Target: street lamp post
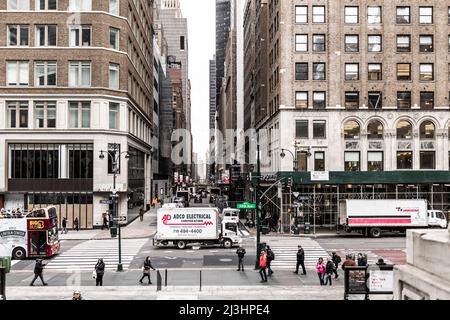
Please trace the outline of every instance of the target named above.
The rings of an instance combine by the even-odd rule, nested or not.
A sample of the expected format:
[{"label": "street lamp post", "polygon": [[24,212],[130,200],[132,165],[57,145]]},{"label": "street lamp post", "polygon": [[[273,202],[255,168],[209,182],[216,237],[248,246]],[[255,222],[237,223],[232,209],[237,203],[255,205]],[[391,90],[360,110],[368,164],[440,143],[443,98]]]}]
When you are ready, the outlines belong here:
[{"label": "street lamp post", "polygon": [[285,152],[286,152],[290,153],[293,159],[293,168],[296,173],[298,170],[298,160],[296,156],[296,155],[289,150],[285,149],[282,149],[280,155],[282,159],[284,159],[286,155]]},{"label": "street lamp post", "polygon": [[117,268],[117,272],[123,271],[121,246],[121,225],[119,219],[117,207],[118,207],[118,200],[119,196],[116,189],[116,182],[118,169],[118,165],[120,158],[122,154],[126,154],[125,159],[129,159],[130,155],[128,151],[126,151],[119,153],[120,149],[120,145],[116,143],[113,143],[110,151],[106,151],[100,150],[99,158],[102,160],[105,158],[105,154],[106,152],[112,161],[113,181],[113,189],[112,193],[113,205],[113,219],[115,217],[118,230],[118,248],[119,260]]},{"label": "street lamp post", "polygon": [[256,197],[256,206],[257,222],[256,255],[255,270],[259,269],[259,258],[261,249],[260,246],[260,238],[261,216],[261,200],[259,195],[260,191],[261,172],[260,159],[260,148],[259,139],[257,138],[258,139],[257,146],[257,176],[256,193],[255,191]]}]

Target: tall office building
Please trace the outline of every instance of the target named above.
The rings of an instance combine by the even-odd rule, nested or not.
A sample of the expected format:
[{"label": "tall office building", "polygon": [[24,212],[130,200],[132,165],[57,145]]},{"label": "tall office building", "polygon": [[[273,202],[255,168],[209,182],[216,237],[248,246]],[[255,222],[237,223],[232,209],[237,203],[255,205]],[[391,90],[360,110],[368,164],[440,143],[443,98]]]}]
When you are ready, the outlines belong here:
[{"label": "tall office building", "polygon": [[[56,205],[61,218],[67,216],[69,229],[76,217],[82,230],[102,225],[102,214],[113,208],[108,203],[111,193],[119,194],[118,214],[129,221],[138,216],[139,209],[150,204],[151,170],[150,148],[153,123],[153,66],[152,1],[143,1],[139,7],[132,1],[87,0],[83,1],[24,1],[9,0],[0,2],[0,27],[5,31],[0,38],[0,112],[0,156],[0,207],[10,209],[19,207],[27,210],[35,207]],[[118,174],[114,190],[113,186],[113,173]],[[116,167],[114,159],[118,159]]]},{"label": "tall office building", "polygon": [[222,80],[224,77],[224,68],[226,52],[227,45],[229,33],[231,25],[231,0],[216,0],[216,57],[215,55],[216,63],[216,87],[217,95],[221,94],[220,93],[220,89],[222,85]]}]

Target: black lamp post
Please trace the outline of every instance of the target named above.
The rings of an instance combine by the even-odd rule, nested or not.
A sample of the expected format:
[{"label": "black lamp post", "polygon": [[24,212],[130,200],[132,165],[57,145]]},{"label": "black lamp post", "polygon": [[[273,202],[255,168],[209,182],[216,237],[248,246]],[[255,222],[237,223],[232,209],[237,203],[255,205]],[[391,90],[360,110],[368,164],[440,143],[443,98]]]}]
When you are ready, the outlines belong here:
[{"label": "black lamp post", "polygon": [[286,152],[290,153],[293,159],[293,168],[296,173],[298,170],[298,160],[296,156],[296,155],[289,150],[285,149],[282,149],[280,155],[283,160],[286,156]]},{"label": "black lamp post", "polygon": [[114,143],[109,151],[105,151],[101,150],[99,157],[102,161],[105,157],[106,152],[112,161],[113,181],[113,189],[112,193],[113,203],[113,216],[116,220],[116,222],[118,229],[118,238],[119,262],[117,267],[117,271],[123,271],[123,267],[121,257],[121,227],[119,219],[117,207],[118,203],[118,199],[119,197],[117,193],[116,186],[116,180],[118,169],[118,165],[120,158],[122,154],[126,154],[124,159],[129,159],[131,154],[127,151],[119,153],[120,149],[120,144]]}]

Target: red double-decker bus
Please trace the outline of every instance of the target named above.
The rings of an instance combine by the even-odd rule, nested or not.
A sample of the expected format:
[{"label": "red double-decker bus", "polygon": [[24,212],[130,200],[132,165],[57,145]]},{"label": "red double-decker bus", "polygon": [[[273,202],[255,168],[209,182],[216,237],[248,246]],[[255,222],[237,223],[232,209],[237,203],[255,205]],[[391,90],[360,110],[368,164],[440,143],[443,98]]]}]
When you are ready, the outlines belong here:
[{"label": "red double-decker bus", "polygon": [[60,245],[58,229],[58,218],[56,206],[32,210],[27,216],[16,218],[12,217],[0,218],[0,254],[9,255],[14,259],[35,258],[45,258],[50,257],[56,254],[60,251]]}]

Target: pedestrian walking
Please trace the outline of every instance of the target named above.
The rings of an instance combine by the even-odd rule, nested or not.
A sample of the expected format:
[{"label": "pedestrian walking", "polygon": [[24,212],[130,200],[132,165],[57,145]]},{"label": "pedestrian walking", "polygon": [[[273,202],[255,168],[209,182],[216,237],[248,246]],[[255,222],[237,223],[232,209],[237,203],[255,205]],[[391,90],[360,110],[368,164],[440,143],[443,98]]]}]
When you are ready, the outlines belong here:
[{"label": "pedestrian walking", "polygon": [[141,279],[140,278],[139,283],[143,284],[143,279],[147,277],[150,285],[151,283],[152,285],[150,274],[150,269],[155,270],[151,263],[150,258],[151,257],[147,256],[144,262],[143,269],[143,275]]},{"label": "pedestrian walking", "polygon": [[306,275],[306,270],[304,262],[305,259],[305,255],[304,250],[300,244],[298,247],[297,258],[296,271],[293,273],[297,274],[300,266],[302,267],[302,275]]},{"label": "pedestrian walking", "polygon": [[30,284],[30,286],[34,286],[34,282],[37,280],[38,276],[42,282],[43,285],[45,286],[49,285],[44,281],[43,274],[44,267],[47,266],[44,264],[42,259],[36,259],[35,267],[34,270],[34,274],[35,274],[34,278]]},{"label": "pedestrian walking", "polygon": [[385,259],[380,258],[376,264],[376,265],[380,267],[387,266],[387,265],[384,260]]},{"label": "pedestrian walking", "polygon": [[74,221],[74,228],[78,233],[79,229],[79,221],[77,216]]},{"label": "pedestrian walking", "polygon": [[271,268],[271,263],[274,259],[275,261],[275,255],[271,249],[270,246],[267,246],[267,264],[268,276],[270,276],[274,273]]},{"label": "pedestrian walking", "polygon": [[332,260],[335,266],[334,272],[335,276],[335,279],[338,279],[339,275],[338,273],[339,263],[341,262],[341,258],[336,252],[332,252]]},{"label": "pedestrian walking", "polygon": [[331,257],[328,257],[326,266],[325,275],[325,281],[324,285],[326,286],[328,283],[329,281],[330,287],[332,284],[332,276],[335,272],[336,267],[334,262],[333,262]]},{"label": "pedestrian walking", "polygon": [[67,234],[67,219],[65,216],[62,221],[62,233],[65,234],[63,233]]},{"label": "pedestrian walking", "polygon": [[323,258],[319,258],[319,259],[316,265],[316,271],[318,275],[320,281],[320,285],[323,286],[324,284],[324,279],[326,271],[326,266],[323,261]]},{"label": "pedestrian walking", "polygon": [[262,250],[260,254],[259,264],[260,268],[259,272],[262,279],[261,282],[267,282],[267,275],[266,271],[267,263],[267,255],[265,250]]},{"label": "pedestrian walking", "polygon": [[358,261],[358,266],[367,266],[367,256],[365,254],[359,253],[358,252],[358,256],[357,263]]},{"label": "pedestrian walking", "polygon": [[144,215],[144,208],[142,207],[139,212],[140,221],[143,221]]},{"label": "pedestrian walking", "polygon": [[238,257],[238,267],[237,271],[241,271],[241,266],[242,268],[242,272],[244,272],[244,262],[243,262],[246,252],[245,247],[244,249],[242,245],[240,245],[236,252],[236,253]]},{"label": "pedestrian walking", "polygon": [[102,224],[103,222],[102,227],[102,231],[105,227],[108,231],[109,229],[109,223],[108,218],[106,213],[103,213]]},{"label": "pedestrian walking", "polygon": [[103,259],[100,258],[95,266],[95,272],[96,286],[103,286],[103,278],[105,270],[105,262],[104,264]]},{"label": "pedestrian walking", "polygon": [[346,258],[346,259],[342,265],[342,269],[345,270],[346,267],[356,266],[356,264],[354,260],[353,260],[351,255],[347,255]]}]

